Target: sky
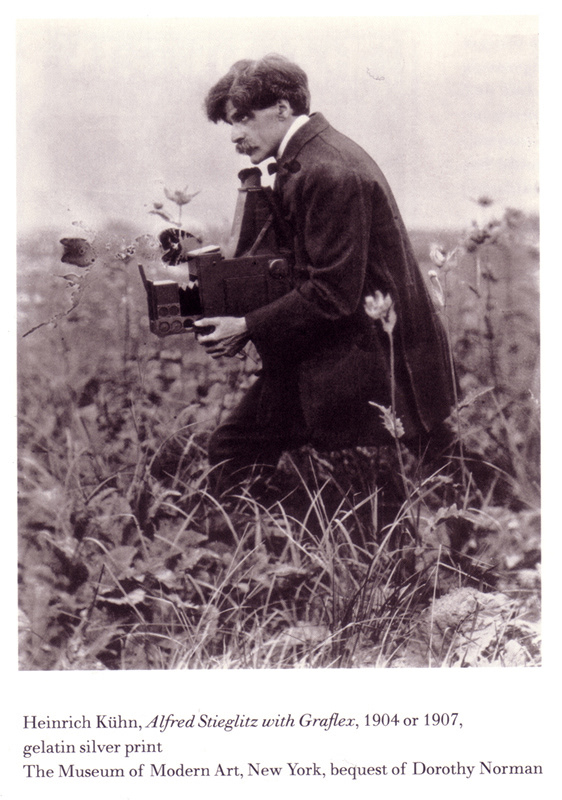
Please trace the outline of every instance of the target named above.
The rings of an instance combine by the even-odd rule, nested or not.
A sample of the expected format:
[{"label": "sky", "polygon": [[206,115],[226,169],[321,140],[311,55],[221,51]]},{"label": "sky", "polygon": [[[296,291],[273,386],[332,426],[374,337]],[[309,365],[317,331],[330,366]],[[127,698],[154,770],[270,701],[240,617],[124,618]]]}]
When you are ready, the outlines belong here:
[{"label": "sky", "polygon": [[204,94],[236,60],[278,51],[300,64],[309,76],[313,111],[321,111],[333,126],[362,145],[386,173],[409,229],[467,227],[477,210],[474,200],[483,195],[493,197],[498,214],[507,206],[538,211],[538,19],[532,16],[406,17],[328,17],[132,19],[20,19],[17,30],[17,160],[18,228],[21,232],[51,225],[67,236],[79,224],[90,230],[119,219],[151,234],[162,228],[162,220],[148,213],[154,202],[165,202],[164,187],[200,192],[184,211],[184,221],[193,228],[230,224],[236,200],[237,173],[250,162],[234,152],[227,126],[208,122],[203,111]]}]

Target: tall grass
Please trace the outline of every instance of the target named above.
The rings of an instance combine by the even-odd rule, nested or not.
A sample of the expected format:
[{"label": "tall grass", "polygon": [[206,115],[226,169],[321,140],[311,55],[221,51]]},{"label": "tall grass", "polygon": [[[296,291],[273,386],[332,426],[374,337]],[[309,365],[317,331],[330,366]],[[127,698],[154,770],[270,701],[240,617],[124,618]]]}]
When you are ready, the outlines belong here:
[{"label": "tall grass", "polygon": [[[490,465],[486,485],[458,479],[458,471],[446,468],[430,475],[396,442],[397,448],[320,453],[309,448],[284,456],[275,478],[276,493],[257,501],[246,484],[228,505],[210,495],[206,439],[252,381],[256,365],[252,357],[213,363],[187,335],[162,341],[150,336],[135,258],[127,259],[134,233],[125,229],[100,233],[109,244],[90,272],[78,306],[21,340],[19,352],[21,669],[151,669],[536,665],[539,661],[539,544],[537,336],[535,222],[509,211],[492,225],[467,231],[457,265],[446,275],[446,309],[463,395],[451,421],[465,445]],[[23,333],[69,307],[58,275],[60,254],[43,239],[22,244],[21,321]],[[425,272],[437,266],[429,261],[429,237],[418,248]],[[460,243],[449,235],[444,251],[451,252]],[[391,493],[393,479],[404,492]]]}]

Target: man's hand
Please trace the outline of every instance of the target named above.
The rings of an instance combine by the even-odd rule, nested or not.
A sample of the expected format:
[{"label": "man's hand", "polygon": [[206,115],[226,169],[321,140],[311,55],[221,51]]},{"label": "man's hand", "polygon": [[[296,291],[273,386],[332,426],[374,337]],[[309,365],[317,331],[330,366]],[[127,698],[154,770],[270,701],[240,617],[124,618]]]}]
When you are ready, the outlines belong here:
[{"label": "man's hand", "polygon": [[230,357],[237,354],[249,340],[245,318],[241,317],[217,317],[213,318],[206,318],[198,320],[193,323],[195,328],[213,328],[211,333],[197,333],[197,340],[215,360],[224,356]]}]

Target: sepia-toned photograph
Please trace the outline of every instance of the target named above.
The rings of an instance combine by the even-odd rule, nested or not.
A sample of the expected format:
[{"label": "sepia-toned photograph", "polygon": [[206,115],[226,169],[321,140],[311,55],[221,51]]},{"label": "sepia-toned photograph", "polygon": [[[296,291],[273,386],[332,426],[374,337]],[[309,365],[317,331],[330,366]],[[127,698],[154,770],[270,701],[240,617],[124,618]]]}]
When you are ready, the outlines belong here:
[{"label": "sepia-toned photograph", "polygon": [[532,16],[372,17],[350,18],[21,19],[17,25],[17,331],[19,531],[19,669],[23,671],[320,669],[536,667],[541,666],[538,19]]}]

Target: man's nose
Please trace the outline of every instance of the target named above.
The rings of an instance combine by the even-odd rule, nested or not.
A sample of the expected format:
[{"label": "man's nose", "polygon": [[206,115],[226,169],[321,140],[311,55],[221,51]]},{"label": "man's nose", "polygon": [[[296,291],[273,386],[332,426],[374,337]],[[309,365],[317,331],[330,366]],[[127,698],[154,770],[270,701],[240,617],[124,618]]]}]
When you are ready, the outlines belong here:
[{"label": "man's nose", "polygon": [[231,141],[234,143],[239,143],[244,137],[243,131],[235,124],[233,123],[231,133]]}]

